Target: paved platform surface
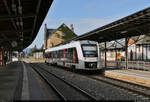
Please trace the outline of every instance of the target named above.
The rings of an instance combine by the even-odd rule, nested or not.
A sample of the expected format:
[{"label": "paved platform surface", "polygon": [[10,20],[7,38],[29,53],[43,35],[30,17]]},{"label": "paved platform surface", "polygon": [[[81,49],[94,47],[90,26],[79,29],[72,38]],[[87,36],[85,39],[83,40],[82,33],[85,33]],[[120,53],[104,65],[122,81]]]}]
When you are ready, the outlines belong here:
[{"label": "paved platform surface", "polygon": [[50,98],[47,98],[45,94],[46,94],[45,91],[46,90],[44,85],[41,81],[34,73],[32,70],[32,69],[28,64],[21,61],[17,61],[19,62],[13,62],[9,63],[6,67],[0,67],[0,101],[11,100],[47,100]]},{"label": "paved platform surface", "polygon": [[[5,67],[0,67],[0,100],[39,100],[51,100],[52,98],[49,92],[48,88],[43,83],[41,79],[35,73],[29,65],[29,64],[19,61],[17,62],[13,62],[9,64]],[[150,72],[146,71],[133,70],[129,69],[130,70],[106,70],[105,72],[105,76],[117,78],[117,79],[129,81],[135,83],[141,84],[150,87]]]},{"label": "paved platform surface", "polygon": [[[50,97],[51,95],[47,92],[48,90],[45,84],[38,76],[29,65],[28,63],[24,63],[24,67],[26,70],[26,72],[23,72],[27,74],[28,83],[26,83],[24,81],[24,85],[26,84],[27,86],[25,89],[26,92],[22,92],[25,93],[25,96],[22,96],[22,100],[48,100],[52,99]],[[27,88],[29,89],[26,89]]]},{"label": "paved platform surface", "polygon": [[[21,63],[17,62],[15,62],[13,63],[8,64],[6,67],[0,67],[0,100],[10,100],[14,98],[14,97],[18,99],[20,97],[19,94],[20,96],[19,90],[20,92],[20,88],[18,87],[17,87],[19,83],[18,79],[19,81],[19,73],[21,73],[21,67],[20,69]],[[18,92],[16,91],[17,89],[18,91]]]},{"label": "paved platform surface", "polygon": [[143,71],[130,69],[126,70],[122,69],[118,70],[119,69],[115,70],[106,70],[105,72],[105,76],[110,77],[111,77],[122,80],[128,81],[134,83],[141,84],[139,85],[149,86],[150,88],[150,71]]}]

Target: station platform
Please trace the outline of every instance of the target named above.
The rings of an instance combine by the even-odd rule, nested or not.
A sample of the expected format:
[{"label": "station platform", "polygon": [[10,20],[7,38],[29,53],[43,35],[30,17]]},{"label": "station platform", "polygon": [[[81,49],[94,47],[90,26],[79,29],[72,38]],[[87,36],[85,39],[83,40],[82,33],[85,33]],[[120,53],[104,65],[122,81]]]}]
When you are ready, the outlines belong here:
[{"label": "station platform", "polygon": [[144,71],[140,70],[128,69],[129,70],[121,69],[116,69],[112,70],[106,70],[104,74],[105,76],[118,79],[121,80],[130,82],[135,83],[141,85],[150,87],[150,71]]},{"label": "station platform", "polygon": [[2,100],[6,101],[5,100],[9,101],[10,100],[47,100],[50,98],[45,95],[46,93],[43,87],[45,87],[44,84],[40,84],[42,83],[40,79],[36,79],[36,77],[34,73],[28,64],[21,61],[16,61],[18,62],[12,62],[8,64],[4,67],[0,67],[0,101]]},{"label": "station platform", "polygon": [[[22,61],[18,61],[16,62],[12,62],[8,64],[4,67],[0,67],[0,100],[51,100],[53,99],[49,92],[48,93],[47,87],[38,76],[32,69],[29,64],[30,63],[25,63]],[[116,70],[106,70],[105,72],[105,76],[116,78],[122,80],[129,81],[131,82],[140,84],[145,85],[150,87],[150,72],[148,71],[130,70],[132,69],[126,70],[122,70],[124,69],[118,70],[118,69]]]},{"label": "station platform", "polygon": [[0,100],[4,100],[19,99],[21,96],[21,87],[19,87],[23,84],[21,83],[22,77],[22,71],[20,67],[21,65],[21,63],[17,62],[13,62],[15,63],[6,64],[8,65],[4,67],[0,67]]}]

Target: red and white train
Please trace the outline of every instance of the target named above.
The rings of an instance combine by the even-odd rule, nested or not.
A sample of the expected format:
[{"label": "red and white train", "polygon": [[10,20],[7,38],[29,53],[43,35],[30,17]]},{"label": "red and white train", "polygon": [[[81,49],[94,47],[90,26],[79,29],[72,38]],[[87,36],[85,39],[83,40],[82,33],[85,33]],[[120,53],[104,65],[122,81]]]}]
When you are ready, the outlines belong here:
[{"label": "red and white train", "polygon": [[45,63],[54,64],[56,64],[60,66],[76,69],[94,70],[96,70],[101,69],[100,64],[100,53],[98,43],[94,41],[84,40],[80,40],[82,41],[73,41],[69,43],[50,48],[46,50],[45,51]]}]

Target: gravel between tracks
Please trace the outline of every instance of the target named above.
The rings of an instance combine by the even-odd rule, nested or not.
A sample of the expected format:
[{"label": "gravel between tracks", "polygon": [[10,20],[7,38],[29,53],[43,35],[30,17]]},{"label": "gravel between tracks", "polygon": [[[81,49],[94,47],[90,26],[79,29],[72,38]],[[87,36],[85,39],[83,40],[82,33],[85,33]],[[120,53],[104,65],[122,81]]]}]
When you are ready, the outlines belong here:
[{"label": "gravel between tracks", "polygon": [[127,91],[111,85],[106,84],[102,82],[87,78],[87,77],[73,73],[65,70],[56,68],[51,68],[54,66],[47,66],[47,65],[42,63],[42,64],[39,65],[42,67],[43,69],[43,67],[47,69],[48,71],[52,72],[57,75],[74,84],[88,92],[94,96],[99,100],[128,100],[136,100],[138,102],[149,102],[150,100],[145,99],[141,99],[143,98],[138,96],[137,95]]}]

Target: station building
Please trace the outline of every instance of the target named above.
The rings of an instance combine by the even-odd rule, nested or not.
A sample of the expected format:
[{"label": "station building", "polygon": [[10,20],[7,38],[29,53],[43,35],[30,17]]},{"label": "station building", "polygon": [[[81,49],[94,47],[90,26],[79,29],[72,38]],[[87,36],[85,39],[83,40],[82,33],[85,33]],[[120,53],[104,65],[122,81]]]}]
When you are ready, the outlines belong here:
[{"label": "station building", "polygon": [[63,24],[61,25],[56,29],[48,29],[46,24],[45,23],[44,34],[44,49],[50,48],[59,44],[72,38],[77,36],[74,32],[73,24],[71,24],[71,28],[70,29],[67,25]]},{"label": "station building", "polygon": [[[136,36],[136,38],[138,37],[138,39],[142,38],[143,38],[142,40],[138,41],[136,41],[137,39],[135,39],[135,37],[131,37],[128,42],[128,60],[131,61],[150,61],[150,39],[149,37],[145,37],[144,35],[141,36]],[[107,60],[110,61],[115,61],[119,59],[120,60],[124,61],[125,59],[125,52],[124,45],[125,47],[125,42],[124,41],[120,43],[122,44],[115,43],[110,45],[111,44],[106,45],[110,47],[107,48]],[[104,51],[102,50],[101,58],[104,59]],[[104,45],[100,45],[101,48]]]},{"label": "station building", "polygon": [[47,28],[47,24],[45,24],[44,33],[44,45],[43,50],[37,50],[33,52],[33,57],[36,59],[40,59],[44,57],[44,50],[45,50],[52,47],[57,45],[72,38],[77,36],[74,32],[73,24],[71,24],[70,29],[67,25],[63,24],[61,25],[56,29],[51,29]]},{"label": "station building", "polygon": [[33,53],[33,57],[36,59],[42,59],[43,57],[43,52],[44,54],[43,50],[39,49],[37,51],[36,49]]}]

